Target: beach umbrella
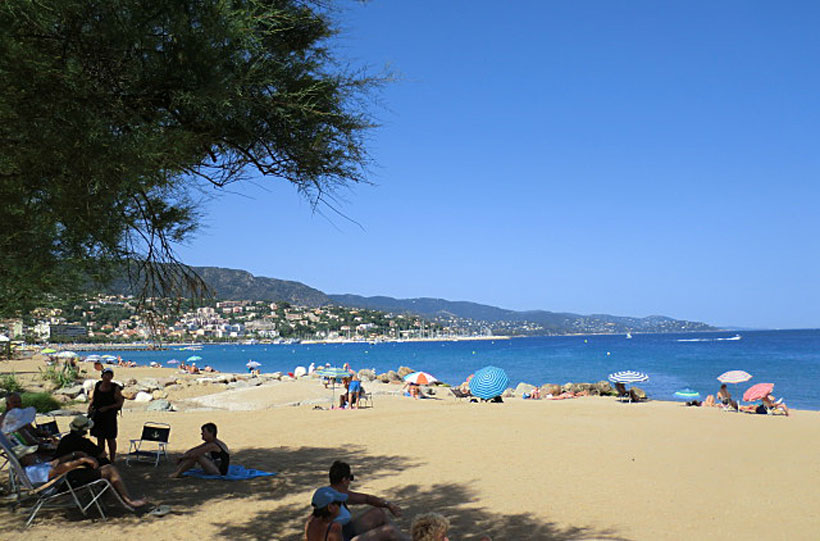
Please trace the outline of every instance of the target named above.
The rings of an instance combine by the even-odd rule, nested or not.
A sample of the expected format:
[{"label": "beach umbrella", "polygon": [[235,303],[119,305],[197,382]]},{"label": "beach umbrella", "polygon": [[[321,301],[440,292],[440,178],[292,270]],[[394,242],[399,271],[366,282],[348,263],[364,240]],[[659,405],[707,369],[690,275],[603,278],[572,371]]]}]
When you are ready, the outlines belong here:
[{"label": "beach umbrella", "polygon": [[246,367],[251,368],[256,368],[260,366],[262,364],[256,361],[250,360],[246,363]]},{"label": "beach umbrella", "polygon": [[717,377],[717,380],[723,383],[730,383],[735,384],[745,382],[752,378],[752,375],[744,371],[740,370],[733,370],[724,373]]},{"label": "beach umbrella", "polygon": [[85,357],[84,361],[87,362],[96,362],[100,360],[101,360],[101,356],[96,354],[93,354],[86,357]]},{"label": "beach umbrella", "polygon": [[349,371],[343,368],[338,367],[326,366],[315,371],[314,374],[324,378],[328,378],[331,380],[332,396],[331,407],[335,407],[335,384],[337,379],[341,379],[345,377],[349,377],[351,375]]},{"label": "beach umbrella", "polygon": [[179,364],[180,361],[179,361],[175,359],[172,359],[168,361],[167,360],[166,364]]},{"label": "beach umbrella", "polygon": [[774,385],[773,383],[758,383],[749,388],[743,395],[743,400],[749,402],[760,400],[768,395],[772,392]]},{"label": "beach umbrella", "polygon": [[62,352],[56,354],[56,357],[59,358],[63,359],[70,358],[75,358],[79,356],[78,354],[72,351],[60,351]]},{"label": "beach umbrella", "polygon": [[685,388],[674,393],[674,396],[682,399],[689,400],[694,400],[700,397],[700,393],[689,388]]},{"label": "beach umbrella", "polygon": [[408,374],[404,377],[404,381],[410,383],[421,385],[428,385],[438,381],[435,377],[428,373],[419,371],[421,372],[415,372]]},{"label": "beach umbrella", "polygon": [[57,353],[57,352],[55,349],[51,348],[46,348],[40,351],[41,354],[51,355]]},{"label": "beach umbrella", "polygon": [[186,359],[186,362],[193,362],[202,360],[202,357],[195,355],[193,355]]},{"label": "beach umbrella", "polygon": [[649,379],[648,375],[641,372],[633,371],[621,371],[609,375],[608,378],[611,382],[618,383],[630,383],[643,382]]},{"label": "beach umbrella", "polygon": [[106,362],[112,362],[117,360],[117,357],[109,354],[101,356],[101,360],[102,360]]},{"label": "beach umbrella", "polygon": [[501,395],[507,387],[509,383],[509,378],[503,369],[493,366],[487,366],[475,372],[474,376],[469,383],[470,390],[472,395],[482,399],[488,400]]}]

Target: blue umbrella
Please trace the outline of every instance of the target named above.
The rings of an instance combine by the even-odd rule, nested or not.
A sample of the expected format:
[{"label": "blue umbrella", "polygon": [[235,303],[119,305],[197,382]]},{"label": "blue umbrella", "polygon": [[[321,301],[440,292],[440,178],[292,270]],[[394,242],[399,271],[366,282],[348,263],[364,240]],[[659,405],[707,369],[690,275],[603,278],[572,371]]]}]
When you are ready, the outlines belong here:
[{"label": "blue umbrella", "polygon": [[487,366],[477,371],[469,383],[471,394],[476,397],[487,400],[494,398],[503,394],[509,383],[509,379],[504,370],[494,366]]},{"label": "blue umbrella", "polygon": [[186,362],[193,362],[202,360],[202,357],[195,355],[193,355],[186,359]]},{"label": "blue umbrella", "polygon": [[700,393],[689,388],[685,388],[674,393],[674,396],[683,399],[690,400],[694,400],[700,398]]},{"label": "blue umbrella", "polygon": [[608,379],[612,382],[617,383],[631,383],[647,381],[649,379],[648,375],[640,372],[634,371],[621,371],[609,375]]}]

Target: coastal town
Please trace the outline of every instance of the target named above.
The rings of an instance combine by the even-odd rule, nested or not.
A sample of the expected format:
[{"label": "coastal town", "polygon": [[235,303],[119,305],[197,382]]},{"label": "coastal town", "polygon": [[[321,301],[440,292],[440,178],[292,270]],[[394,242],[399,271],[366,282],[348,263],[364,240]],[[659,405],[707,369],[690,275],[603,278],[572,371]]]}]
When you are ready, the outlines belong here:
[{"label": "coastal town", "polygon": [[169,310],[168,303],[149,300],[146,306],[139,306],[135,297],[122,295],[94,295],[80,300],[56,301],[49,307],[37,308],[25,317],[0,321],[0,330],[12,339],[39,342],[127,343],[136,342],[270,342],[275,343],[305,341],[377,341],[491,336],[494,332],[488,325],[462,318],[431,320],[408,314],[397,314],[332,305],[319,307],[293,305],[287,302],[273,302],[242,300],[215,300],[185,309]]}]

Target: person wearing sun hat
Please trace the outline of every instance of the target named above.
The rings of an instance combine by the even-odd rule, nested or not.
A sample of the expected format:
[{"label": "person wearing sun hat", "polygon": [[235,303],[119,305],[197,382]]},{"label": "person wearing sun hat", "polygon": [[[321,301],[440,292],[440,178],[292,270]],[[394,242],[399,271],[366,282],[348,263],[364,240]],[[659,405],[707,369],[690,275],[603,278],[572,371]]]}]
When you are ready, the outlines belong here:
[{"label": "person wearing sun hat", "polygon": [[70,424],[70,432],[61,438],[54,455],[57,458],[77,452],[81,452],[96,459],[100,465],[110,464],[103,448],[93,442],[84,435],[94,426],[94,421],[83,415],[76,415]]},{"label": "person wearing sun hat", "polygon": [[334,520],[338,515],[344,503],[348,500],[348,495],[339,492],[328,486],[316,490],[313,495],[311,503],[313,510],[311,515],[305,526],[305,540],[310,541],[345,541],[342,525]]}]

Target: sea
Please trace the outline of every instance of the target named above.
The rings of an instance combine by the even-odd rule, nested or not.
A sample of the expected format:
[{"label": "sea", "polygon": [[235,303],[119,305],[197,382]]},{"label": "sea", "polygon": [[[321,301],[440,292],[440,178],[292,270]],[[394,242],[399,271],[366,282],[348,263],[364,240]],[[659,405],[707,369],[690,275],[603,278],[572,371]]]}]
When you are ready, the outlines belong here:
[{"label": "sea", "polygon": [[223,372],[245,372],[249,360],[261,363],[261,372],[292,372],[299,366],[349,363],[353,369],[371,368],[379,373],[405,366],[430,373],[443,382],[458,385],[477,370],[490,364],[505,369],[512,388],[521,382],[533,384],[602,381],[612,372],[627,370],[643,372],[650,378],[638,385],[655,400],[677,400],[673,393],[686,387],[701,392],[701,400],[719,389],[718,375],[730,370],[743,370],[754,376],[747,382],[728,386],[734,397],[740,397],[747,388],[756,383],[774,383],[774,396],[784,398],[790,408],[820,410],[820,330],[779,330],[702,333],[614,335],[527,337],[505,339],[416,342],[250,345],[205,345],[198,351],[182,350],[178,347],[157,351],[101,351],[85,353],[111,354],[143,364],[153,361],[169,366],[168,361],[186,359],[193,355],[199,356],[198,367],[208,365]]}]

